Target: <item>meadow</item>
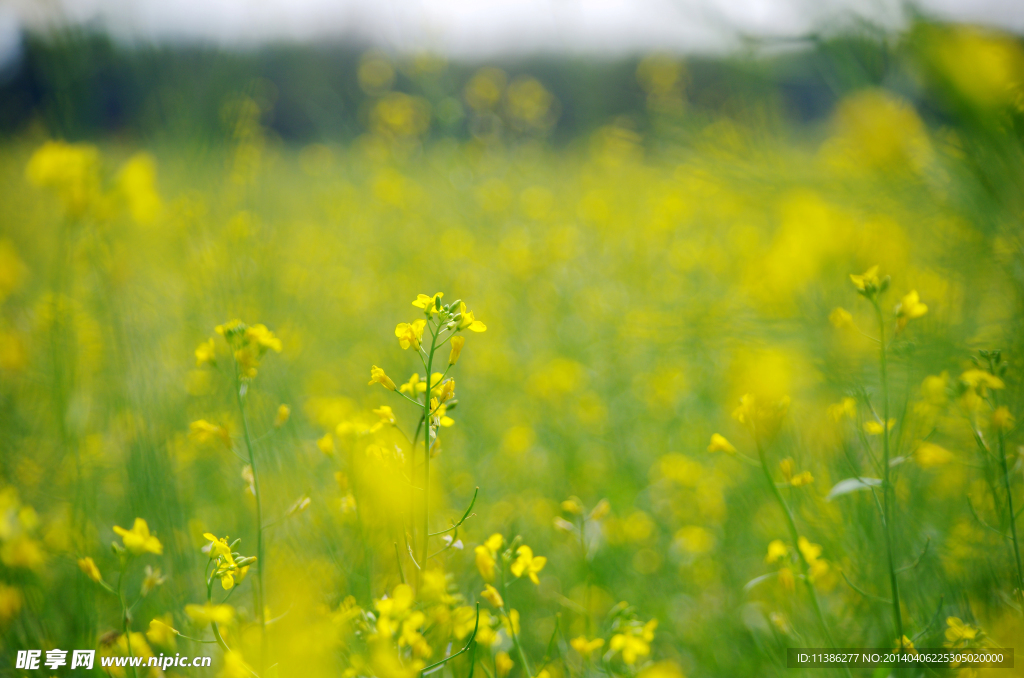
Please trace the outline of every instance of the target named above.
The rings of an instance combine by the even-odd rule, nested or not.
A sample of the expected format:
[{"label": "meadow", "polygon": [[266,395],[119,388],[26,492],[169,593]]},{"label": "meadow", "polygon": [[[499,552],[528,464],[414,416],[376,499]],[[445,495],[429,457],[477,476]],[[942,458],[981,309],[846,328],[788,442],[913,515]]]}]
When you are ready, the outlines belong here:
[{"label": "meadow", "polygon": [[[482,67],[441,100],[395,88],[395,72],[436,74],[445,64],[367,53],[359,64],[362,132],[352,140],[291,144],[269,130],[273,101],[266,82],[249,83],[223,97],[224,143],[200,146],[183,137],[142,146],[120,137],[62,140],[38,123],[4,139],[0,159],[0,676],[43,675],[12,668],[17,650],[96,649],[98,656],[210,655],[213,668],[94,668],[115,676],[469,676],[501,678],[768,676],[784,674],[786,647],[1014,647],[1024,636],[1020,535],[1024,289],[1024,48],[1013,38],[968,27],[926,25],[905,36],[894,83],[845,90],[820,122],[799,122],[768,106],[695,107],[688,99],[686,62],[661,55],[642,59],[634,77],[646,96],[646,119],[613,118],[570,140],[555,141],[560,101],[538,78]],[[936,675],[987,675],[950,666]],[[457,119],[466,134],[438,132]]]}]

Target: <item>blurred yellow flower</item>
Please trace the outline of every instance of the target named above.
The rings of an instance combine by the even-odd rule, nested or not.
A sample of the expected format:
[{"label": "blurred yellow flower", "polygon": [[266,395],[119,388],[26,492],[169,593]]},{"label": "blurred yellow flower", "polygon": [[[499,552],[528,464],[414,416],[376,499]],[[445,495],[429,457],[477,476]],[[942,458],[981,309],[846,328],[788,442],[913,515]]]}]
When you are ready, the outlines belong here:
[{"label": "blurred yellow flower", "polygon": [[506,651],[499,651],[494,658],[495,667],[497,675],[501,678],[505,678],[511,671],[514,666],[514,662]]},{"label": "blurred yellow flower", "polygon": [[94,561],[91,557],[87,557],[78,559],[77,563],[82,572],[86,574],[91,580],[98,583],[102,581],[102,577],[100,572]]},{"label": "blurred yellow flower", "polygon": [[887,430],[891,430],[894,426],[896,422],[895,418],[890,418],[885,428],[880,421],[870,420],[864,423],[863,428],[866,433],[870,435],[879,435]]},{"label": "blurred yellow flower", "polygon": [[944,634],[946,641],[945,646],[950,647],[955,646],[962,643],[976,640],[980,633],[979,629],[969,624],[964,623],[960,618],[951,616],[946,619],[947,624],[947,628]]},{"label": "blurred yellow flower", "polygon": [[601,638],[596,638],[592,640],[588,640],[585,636],[580,636],[571,640],[570,644],[573,649],[577,651],[580,655],[585,657],[602,647],[605,641]]},{"label": "blurred yellow flower", "polygon": [[99,175],[100,155],[96,147],[86,144],[71,144],[61,141],[47,141],[33,153],[26,168],[26,176],[33,185],[53,190],[61,201],[66,212],[73,217],[82,217],[100,197],[100,179]]},{"label": "blurred yellow flower", "polygon": [[289,421],[291,410],[289,406],[285,404],[280,404],[277,410],[273,424],[278,429]]},{"label": "blurred yellow flower", "polygon": [[208,444],[215,441],[219,441],[226,447],[230,449],[232,445],[230,436],[227,430],[223,427],[209,422],[205,420],[196,420],[191,423],[189,427],[189,438],[199,444]]},{"label": "blurred yellow flower", "polygon": [[841,307],[837,307],[829,314],[829,321],[834,327],[840,329],[854,326],[852,315],[848,311]]},{"label": "blurred yellow flower", "polygon": [[502,608],[504,604],[503,598],[494,586],[486,583],[484,591],[479,594],[495,608]]},{"label": "blurred yellow flower", "polygon": [[124,529],[118,526],[113,527],[114,532],[121,536],[125,549],[136,556],[145,553],[162,554],[163,546],[155,536],[151,535],[146,520],[137,517],[131,530]]},{"label": "blurred yellow flower", "polygon": [[960,379],[966,386],[977,391],[984,396],[987,389],[999,390],[1006,387],[1002,379],[986,371],[979,369],[971,369],[962,373]]},{"label": "blurred yellow flower", "polygon": [[320,451],[326,455],[334,455],[335,449],[334,440],[332,434],[329,432],[317,440],[317,446]]},{"label": "blurred yellow flower", "polygon": [[845,397],[838,403],[833,404],[828,406],[828,416],[832,421],[837,423],[845,416],[855,420],[857,412],[856,400],[851,397]]},{"label": "blurred yellow flower", "polygon": [[1009,410],[1007,406],[998,406],[993,412],[991,418],[991,422],[993,429],[1006,431],[1012,429],[1015,423],[1015,419]]},{"label": "blurred yellow flower", "polygon": [[864,273],[859,275],[853,274],[849,276],[856,289],[862,292],[869,291],[878,287],[880,282],[878,276],[879,265],[875,265],[870,268]]},{"label": "blurred yellow flower", "polygon": [[631,666],[636,664],[639,659],[650,654],[650,644],[653,640],[655,630],[657,626],[657,620],[652,619],[642,627],[633,625],[629,626],[622,632],[612,636],[608,647],[615,652],[621,652],[623,662]]},{"label": "blurred yellow flower", "polygon": [[724,452],[730,454],[735,454],[737,450],[725,437],[717,433],[711,435],[710,443],[707,448],[707,452]]},{"label": "blurred yellow flower", "polygon": [[771,564],[779,561],[787,557],[789,553],[789,548],[782,540],[776,539],[769,543],[765,562]]},{"label": "blurred yellow flower", "polygon": [[146,637],[150,644],[172,649],[176,647],[176,638],[180,633],[170,625],[172,619],[169,613],[162,618],[156,618],[152,619],[146,632]]},{"label": "blurred yellow flower", "polygon": [[741,397],[740,405],[733,412],[732,417],[747,427],[756,436],[763,436],[773,437],[778,431],[788,411],[790,400],[788,396],[773,400],[765,400],[748,393]]},{"label": "blurred yellow flower", "polygon": [[251,667],[245,662],[241,653],[235,650],[232,650],[225,653],[223,659],[223,666],[221,670],[218,674],[218,678],[251,678],[256,675]]},{"label": "blurred yellow flower", "polygon": [[915,319],[924,316],[928,310],[928,306],[920,302],[919,296],[917,290],[912,290],[902,298],[896,308],[896,313],[898,317],[905,319]]},{"label": "blurred yellow flower", "polygon": [[223,604],[214,604],[208,602],[202,605],[191,604],[185,605],[185,613],[194,621],[200,625],[204,625],[213,623],[222,624],[228,624],[233,621],[235,612],[234,608],[229,605]]},{"label": "blurred yellow flower", "polygon": [[371,379],[368,383],[368,385],[372,385],[378,383],[389,390],[396,391],[396,384],[386,375],[383,369],[379,368],[374,364],[371,369]]},{"label": "blurred yellow flower", "polygon": [[196,365],[198,367],[206,363],[211,363],[215,361],[215,343],[212,338],[202,343],[195,349]]},{"label": "blurred yellow flower", "polygon": [[523,545],[517,549],[517,559],[511,563],[510,568],[511,573],[518,578],[526,574],[534,584],[539,585],[539,579],[537,575],[544,567],[547,561],[546,557],[539,556],[535,557],[530,547]]},{"label": "blurred yellow flower", "polygon": [[950,451],[935,444],[928,442],[921,442],[916,449],[914,453],[914,459],[922,468],[930,468],[936,466],[943,465],[953,460],[954,456]]},{"label": "blurred yellow flower", "polygon": [[478,545],[475,549],[477,567],[483,579],[487,582],[493,582],[495,573],[497,551],[500,549],[504,541],[503,536],[499,533],[493,533],[482,545]]}]

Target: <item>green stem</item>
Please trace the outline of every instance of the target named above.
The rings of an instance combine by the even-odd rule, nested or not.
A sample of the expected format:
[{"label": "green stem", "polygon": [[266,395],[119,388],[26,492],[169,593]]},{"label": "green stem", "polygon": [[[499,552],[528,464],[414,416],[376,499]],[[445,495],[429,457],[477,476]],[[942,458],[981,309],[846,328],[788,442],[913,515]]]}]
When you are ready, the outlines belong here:
[{"label": "green stem", "polygon": [[799,535],[793,515],[780,490],[773,478],[768,466],[764,450],[759,437],[755,434],[755,442],[763,471],[766,481],[785,516],[793,545],[799,560],[803,576],[815,614],[822,629],[823,634],[831,648],[835,648],[836,646],[824,617],[812,582],[809,573],[809,565],[799,547]]},{"label": "green stem", "polygon": [[258,618],[260,623],[261,637],[261,658],[260,667],[262,671],[266,647],[264,583],[265,556],[264,552],[262,508],[259,475],[255,461],[254,449],[248,420],[245,407],[242,384],[236,375],[236,397],[243,424],[244,436],[253,478],[253,486],[255,497],[257,536],[257,561],[256,565]]},{"label": "green stem", "polygon": [[898,584],[894,560],[892,531],[891,527],[895,500],[890,478],[889,399],[887,376],[887,362],[884,318],[877,299],[873,300],[879,327],[880,361],[880,371],[883,402],[882,426],[883,448],[883,514],[882,519],[885,536],[893,612],[893,619],[896,632],[896,640],[902,649],[904,636]]},{"label": "green stem", "polygon": [[[127,562],[124,562],[118,576],[117,593],[121,606],[123,631],[125,637],[127,650],[129,658],[133,657],[130,634],[129,619],[129,612],[123,592],[122,583],[124,572],[127,566]],[[133,675],[137,676],[137,671],[133,665],[132,670]]]},{"label": "green stem", "polygon": [[[506,606],[503,604],[499,610],[503,613],[508,621],[509,625],[509,631],[515,648],[522,664],[523,669],[525,673],[525,678],[531,678],[533,674],[520,642],[514,628],[514,624]],[[507,586],[505,578],[505,563],[503,558],[501,570],[502,586],[502,593],[507,595]],[[504,604],[504,595],[501,600]]]},{"label": "green stem", "polygon": [[431,345],[426,366],[426,388],[423,404],[423,418],[425,423],[424,450],[423,501],[421,521],[422,525],[421,558],[422,568],[426,567],[428,558],[429,526],[428,514],[429,510],[429,477],[430,455],[430,404],[432,387],[431,378],[431,372],[438,335],[440,331],[440,325],[437,329],[431,328]]},{"label": "green stem", "polygon": [[[1017,574],[1018,603],[1021,604],[1024,596],[1024,569],[1022,565],[1016,528],[1016,516],[1013,503],[1008,466],[1006,458],[1004,436],[1001,426],[997,433],[999,452],[1008,507],[1010,527]],[[993,405],[998,408],[998,401],[993,393]],[[1024,616],[1024,604],[1020,611]]]}]

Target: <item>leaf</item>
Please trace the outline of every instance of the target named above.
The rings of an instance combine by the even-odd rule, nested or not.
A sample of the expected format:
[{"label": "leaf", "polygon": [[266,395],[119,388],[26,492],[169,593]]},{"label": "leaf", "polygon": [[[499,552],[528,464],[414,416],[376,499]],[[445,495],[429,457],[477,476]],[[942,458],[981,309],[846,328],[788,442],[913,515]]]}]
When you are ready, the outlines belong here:
[{"label": "leaf", "polygon": [[859,477],[845,479],[835,484],[826,497],[826,501],[830,501],[836,497],[854,492],[868,489],[879,486],[883,483],[880,479],[867,477]]},{"label": "leaf", "polygon": [[777,576],[779,572],[773,572],[755,578],[748,582],[743,588],[744,591],[747,592],[762,582],[769,579]]}]

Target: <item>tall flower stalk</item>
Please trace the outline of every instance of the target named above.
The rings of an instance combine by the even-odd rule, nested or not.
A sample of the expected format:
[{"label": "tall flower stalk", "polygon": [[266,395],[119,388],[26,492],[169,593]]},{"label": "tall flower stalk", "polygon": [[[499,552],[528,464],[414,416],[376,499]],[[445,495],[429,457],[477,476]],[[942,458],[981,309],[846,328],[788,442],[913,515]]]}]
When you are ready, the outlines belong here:
[{"label": "tall flower stalk", "polygon": [[[265,547],[262,495],[254,442],[248,417],[246,402],[250,384],[257,374],[261,359],[269,349],[279,353],[282,348],[280,340],[263,324],[247,325],[238,320],[232,320],[215,328],[216,333],[222,336],[230,349],[233,360],[235,401],[241,418],[248,463],[248,472],[255,501],[257,554],[254,561],[256,565],[256,585],[254,589],[254,601],[256,617],[259,622],[261,635],[261,650],[264,660],[266,654]],[[202,420],[191,423],[191,436],[197,439],[219,439],[229,448],[233,447],[228,433],[223,427]],[[196,348],[195,354],[199,365],[216,362],[215,342],[211,339]]]},{"label": "tall flower stalk", "polygon": [[[890,280],[889,276],[879,279],[877,264],[861,275],[851,274],[850,279],[859,294],[871,303],[877,320],[878,332],[880,381],[882,401],[882,412],[881,421],[868,423],[881,436],[883,452],[881,474],[882,499],[880,510],[886,549],[886,556],[891,594],[892,615],[897,644],[902,649],[906,647],[907,641],[904,632],[897,571],[895,564],[895,552],[893,531],[896,511],[894,485],[892,477],[892,457],[890,431],[895,422],[890,418],[886,327],[887,323],[879,298],[889,288]],[[909,321],[924,316],[929,308],[922,303],[916,290],[912,290],[899,301],[894,310],[895,326],[893,337],[904,329]]]},{"label": "tall flower stalk", "polygon": [[[419,539],[413,541],[418,543],[417,582],[431,555],[429,551],[430,538],[449,532],[453,528],[430,534],[429,506],[430,463],[432,454],[436,449],[439,428],[453,426],[454,422],[446,413],[456,406],[454,378],[448,378],[449,373],[458,361],[466,338],[458,334],[467,329],[474,332],[486,332],[486,325],[477,319],[460,299],[446,305],[442,303],[443,293],[439,292],[432,296],[421,294],[411,304],[423,310],[424,318],[396,325],[395,334],[403,350],[414,349],[419,357],[425,371],[425,379],[421,380],[418,373],[412,375],[409,381],[399,387],[376,365],[372,366],[370,385],[378,383],[413,404],[421,414],[415,435],[412,440],[413,454],[411,480],[415,486],[415,449],[418,444],[420,432],[423,431],[422,496],[418,512]],[[450,351],[444,372],[434,373],[436,353],[450,342]],[[424,333],[429,333],[429,345],[424,338]]]}]

